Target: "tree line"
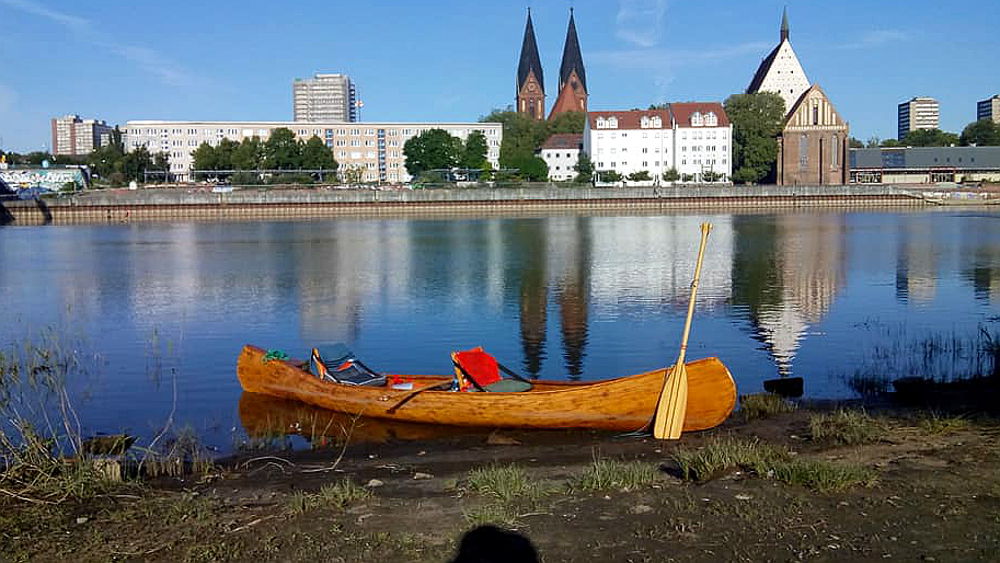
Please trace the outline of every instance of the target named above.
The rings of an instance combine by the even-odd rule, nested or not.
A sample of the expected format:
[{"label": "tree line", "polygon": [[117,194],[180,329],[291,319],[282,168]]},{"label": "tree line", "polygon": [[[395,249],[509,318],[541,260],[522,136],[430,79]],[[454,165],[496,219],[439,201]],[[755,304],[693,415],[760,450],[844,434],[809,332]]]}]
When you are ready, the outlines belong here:
[{"label": "tree line", "polygon": [[322,176],[322,171],[336,172],[339,167],[331,149],[315,134],[306,141],[297,140],[294,132],[287,128],[276,128],[264,142],[257,135],[238,142],[225,138],[216,145],[204,142],[192,152],[194,171],[223,172],[234,172],[232,179],[240,183],[256,183],[262,180],[260,171],[306,171],[302,174],[284,174],[279,178],[284,182],[310,182]]}]

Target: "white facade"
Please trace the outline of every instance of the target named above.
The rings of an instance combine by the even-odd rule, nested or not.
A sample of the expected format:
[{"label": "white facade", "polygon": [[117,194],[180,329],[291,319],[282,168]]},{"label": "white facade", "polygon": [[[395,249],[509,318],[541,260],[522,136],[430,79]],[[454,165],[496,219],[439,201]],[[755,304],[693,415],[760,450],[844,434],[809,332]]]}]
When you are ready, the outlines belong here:
[{"label": "white facade", "polygon": [[771,61],[758,86],[753,92],[767,91],[779,94],[785,102],[785,109],[786,115],[802,95],[811,85],[788,39],[783,39],[777,48]]},{"label": "white facade", "polygon": [[900,141],[911,131],[919,129],[939,129],[939,104],[936,99],[928,97],[915,97],[898,105],[897,111],[898,115],[898,128],[897,136]]},{"label": "white facade", "polygon": [[297,122],[357,122],[356,87],[346,74],[316,74],[312,79],[296,79],[293,83],[293,120]]},{"label": "white facade", "polygon": [[625,181],[630,185],[657,185],[669,183],[663,179],[663,174],[671,169],[677,171],[682,182],[728,182],[731,175],[732,128],[720,103],[694,103],[690,104],[671,104],[670,110],[659,110],[589,113],[585,128],[583,149],[591,158],[596,172],[614,170],[626,178],[631,174],[647,170],[651,177],[650,181]]},{"label": "white facade", "polygon": [[578,175],[575,169],[579,159],[582,135],[578,134],[554,134],[542,145],[537,154],[547,163],[550,181],[571,181]]},{"label": "white facade", "polygon": [[499,168],[499,152],[502,139],[502,123],[410,123],[388,122],[355,123],[247,122],[195,121],[127,121],[123,133],[126,150],[134,150],[143,145],[152,154],[163,152],[169,155],[171,172],[181,181],[189,180],[193,162],[192,152],[203,142],[215,146],[224,138],[237,142],[254,137],[266,140],[274,129],[289,128],[301,142],[317,135],[331,150],[341,169],[360,168],[362,172],[362,182],[406,182],[411,179],[405,168],[403,146],[407,140],[429,129],[442,129],[463,140],[473,131],[482,131],[485,135],[488,149],[487,158],[494,168]]}]

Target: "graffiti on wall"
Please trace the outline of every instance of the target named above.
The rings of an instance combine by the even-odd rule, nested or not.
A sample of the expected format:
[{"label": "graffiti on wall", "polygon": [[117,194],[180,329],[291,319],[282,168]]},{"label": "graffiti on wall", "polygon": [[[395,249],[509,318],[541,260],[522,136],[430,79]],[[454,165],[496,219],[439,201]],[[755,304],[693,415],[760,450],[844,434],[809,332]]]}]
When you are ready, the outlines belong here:
[{"label": "graffiti on wall", "polygon": [[59,191],[68,183],[75,183],[78,188],[84,187],[87,183],[83,170],[75,168],[55,169],[32,169],[20,168],[18,169],[6,169],[0,170],[0,179],[12,189],[17,190],[32,187],[41,187],[53,191]]}]

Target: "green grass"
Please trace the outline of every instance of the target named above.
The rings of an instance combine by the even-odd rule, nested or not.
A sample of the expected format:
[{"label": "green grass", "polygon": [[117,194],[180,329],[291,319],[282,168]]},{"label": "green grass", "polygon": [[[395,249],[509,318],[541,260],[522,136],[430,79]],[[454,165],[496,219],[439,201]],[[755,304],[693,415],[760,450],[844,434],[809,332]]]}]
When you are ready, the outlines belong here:
[{"label": "green grass", "polygon": [[839,410],[829,414],[819,414],[811,416],[809,422],[811,435],[814,441],[830,445],[858,445],[874,443],[884,440],[888,429],[884,421],[872,417],[863,411],[847,410]]},{"label": "green grass", "polygon": [[755,393],[757,394],[742,395],[740,398],[740,410],[745,420],[752,420],[769,418],[778,414],[794,412],[797,408],[796,405],[773,393]]},{"label": "green grass", "polygon": [[615,489],[620,490],[635,490],[655,482],[659,477],[659,470],[656,465],[646,462],[601,458],[595,460],[569,484],[571,489],[585,491],[595,491]]},{"label": "green grass", "polygon": [[932,435],[946,435],[968,429],[970,425],[970,421],[966,418],[961,416],[952,416],[944,415],[934,412],[930,412],[918,420],[918,427],[922,432]]},{"label": "green grass", "polygon": [[788,484],[802,486],[821,492],[837,491],[858,485],[871,487],[877,480],[877,474],[874,470],[858,465],[835,464],[820,460],[812,460],[793,456],[788,450],[765,444],[756,439],[743,439],[727,436],[710,440],[705,446],[696,449],[682,448],[674,453],[674,459],[680,468],[683,478],[702,482],[735,470],[749,471],[762,477],[775,479]]},{"label": "green grass", "polygon": [[296,491],[289,496],[286,501],[286,507],[292,514],[299,514],[322,507],[330,507],[341,510],[354,503],[367,499],[372,496],[370,491],[356,484],[346,477],[339,482],[323,485],[316,494],[303,491]]},{"label": "green grass", "polygon": [[484,467],[471,470],[468,475],[467,482],[470,489],[479,494],[496,497],[504,502],[518,498],[525,498],[536,499],[545,493],[540,482],[530,477],[523,467],[513,464],[491,464]]},{"label": "green grass", "polygon": [[492,501],[481,505],[472,507],[463,511],[463,516],[467,524],[474,527],[482,525],[491,524],[506,528],[516,528],[520,523],[519,511],[517,505],[512,503],[497,501]]}]

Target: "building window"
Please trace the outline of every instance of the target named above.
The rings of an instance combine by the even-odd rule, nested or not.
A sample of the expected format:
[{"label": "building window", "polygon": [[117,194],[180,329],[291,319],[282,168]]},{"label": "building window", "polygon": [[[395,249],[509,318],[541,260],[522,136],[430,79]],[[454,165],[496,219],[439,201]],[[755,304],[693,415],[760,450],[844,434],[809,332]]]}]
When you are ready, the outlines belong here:
[{"label": "building window", "polygon": [[831,164],[834,168],[838,166],[838,156],[840,147],[838,143],[838,136],[833,134],[831,141]]},{"label": "building window", "polygon": [[806,168],[808,164],[808,159],[809,143],[807,135],[801,135],[799,143],[799,164],[800,170]]},{"label": "building window", "polygon": [[812,107],[812,124],[814,125],[818,125],[819,123],[819,109],[818,104],[814,104]]}]

